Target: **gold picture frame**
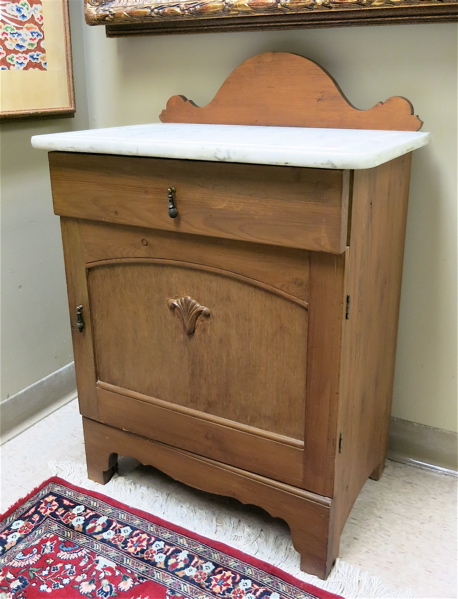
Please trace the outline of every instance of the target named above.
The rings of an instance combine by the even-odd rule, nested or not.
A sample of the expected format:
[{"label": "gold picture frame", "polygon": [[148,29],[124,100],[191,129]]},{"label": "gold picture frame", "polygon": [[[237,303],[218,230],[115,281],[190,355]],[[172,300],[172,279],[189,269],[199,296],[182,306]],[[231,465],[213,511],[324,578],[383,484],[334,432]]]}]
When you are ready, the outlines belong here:
[{"label": "gold picture frame", "polygon": [[75,107],[71,55],[69,21],[67,0],[0,0],[1,20],[0,61],[0,119],[48,117],[69,117],[74,115]]},{"label": "gold picture frame", "polygon": [[105,25],[108,38],[131,35],[215,32],[289,28],[418,23],[443,21],[453,22],[458,20],[458,0],[85,0],[85,17],[88,25]]}]

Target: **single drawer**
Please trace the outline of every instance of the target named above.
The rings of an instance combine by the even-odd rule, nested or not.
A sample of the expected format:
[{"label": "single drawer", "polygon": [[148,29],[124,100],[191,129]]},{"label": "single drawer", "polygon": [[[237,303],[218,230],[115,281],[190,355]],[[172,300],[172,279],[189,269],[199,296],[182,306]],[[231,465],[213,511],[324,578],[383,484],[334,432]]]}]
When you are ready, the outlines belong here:
[{"label": "single drawer", "polygon": [[[336,170],[150,158],[54,152],[49,154],[54,206],[55,213],[64,216],[138,226],[171,231],[341,254],[345,249],[347,236],[349,172]],[[175,188],[174,198],[178,214],[176,218],[169,217],[169,188]]]}]

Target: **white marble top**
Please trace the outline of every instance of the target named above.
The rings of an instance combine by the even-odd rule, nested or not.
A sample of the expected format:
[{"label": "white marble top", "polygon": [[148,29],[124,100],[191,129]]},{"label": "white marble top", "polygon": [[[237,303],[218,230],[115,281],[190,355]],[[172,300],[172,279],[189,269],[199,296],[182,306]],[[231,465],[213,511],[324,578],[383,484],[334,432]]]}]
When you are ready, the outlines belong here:
[{"label": "white marble top", "polygon": [[289,127],[182,124],[168,124],[158,123],[33,136],[32,145],[36,148],[52,151],[81,152],[201,160],[338,169],[360,169],[371,168],[425,145],[430,141],[430,133],[417,132]]}]

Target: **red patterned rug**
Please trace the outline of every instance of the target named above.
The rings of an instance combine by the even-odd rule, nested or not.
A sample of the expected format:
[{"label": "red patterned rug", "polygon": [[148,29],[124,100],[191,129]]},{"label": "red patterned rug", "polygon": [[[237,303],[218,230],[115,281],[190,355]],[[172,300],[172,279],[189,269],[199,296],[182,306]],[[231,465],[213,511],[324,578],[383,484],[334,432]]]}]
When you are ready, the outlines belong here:
[{"label": "red patterned rug", "polygon": [[208,599],[212,598],[243,599],[339,599],[338,596],[296,579],[276,568],[220,543],[205,538],[99,494],[74,486],[55,476],[11,508],[0,518],[0,599],[29,599],[50,596],[54,599],[92,598],[149,599]]}]

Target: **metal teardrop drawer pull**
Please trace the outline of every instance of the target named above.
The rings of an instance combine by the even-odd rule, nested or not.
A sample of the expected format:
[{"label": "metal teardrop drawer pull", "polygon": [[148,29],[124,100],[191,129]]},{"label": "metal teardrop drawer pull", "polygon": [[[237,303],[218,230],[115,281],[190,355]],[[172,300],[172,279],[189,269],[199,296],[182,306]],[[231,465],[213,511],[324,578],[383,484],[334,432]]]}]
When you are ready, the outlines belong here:
[{"label": "metal teardrop drawer pull", "polygon": [[168,213],[170,218],[175,218],[178,216],[178,212],[177,208],[175,204],[175,194],[176,190],[175,187],[172,187],[168,188]]}]

